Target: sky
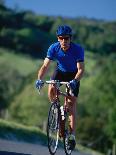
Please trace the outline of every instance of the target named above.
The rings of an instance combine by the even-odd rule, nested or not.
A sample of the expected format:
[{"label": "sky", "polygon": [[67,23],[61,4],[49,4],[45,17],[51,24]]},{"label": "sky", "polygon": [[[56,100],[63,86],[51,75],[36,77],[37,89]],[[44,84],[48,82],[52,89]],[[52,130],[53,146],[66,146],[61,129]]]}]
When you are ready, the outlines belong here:
[{"label": "sky", "polygon": [[116,0],[5,0],[6,5],[10,8],[14,8],[18,6],[19,9],[22,10],[30,10],[34,12],[39,15],[58,16],[75,18],[78,17],[84,17],[97,19],[101,20],[112,21],[116,20]]}]

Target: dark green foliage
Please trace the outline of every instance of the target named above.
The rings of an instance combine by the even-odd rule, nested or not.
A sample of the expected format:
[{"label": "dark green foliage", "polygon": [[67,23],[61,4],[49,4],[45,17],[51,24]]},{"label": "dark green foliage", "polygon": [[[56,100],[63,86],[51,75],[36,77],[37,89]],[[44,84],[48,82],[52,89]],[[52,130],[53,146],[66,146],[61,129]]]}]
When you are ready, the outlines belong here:
[{"label": "dark green foliage", "polygon": [[0,44],[2,47],[6,47],[11,49],[15,49],[18,52],[27,53],[34,57],[37,57],[44,58],[46,54],[47,49],[50,44],[52,39],[52,35],[48,34],[48,31],[50,31],[51,26],[53,22],[52,21],[52,20],[46,17],[40,17],[40,18],[34,15],[33,13],[29,12],[16,12],[12,10],[6,8],[2,6],[0,8],[0,16],[1,20],[0,31]]},{"label": "dark green foliage", "polygon": [[[91,75],[90,76],[88,72],[88,77],[86,77],[88,80],[83,81],[82,85],[84,85],[84,87],[82,86],[81,95],[85,97],[85,99],[81,99],[78,111],[79,109],[79,119],[78,128],[77,128],[79,132],[78,135],[82,141],[83,142],[84,140],[85,145],[91,144],[91,147],[96,149],[96,148],[100,150],[100,151],[107,152],[107,148],[112,148],[112,143],[116,143],[116,124],[115,126],[116,116],[116,96],[115,98],[116,90],[116,81],[115,83],[116,75],[116,54],[112,54],[108,57],[101,57],[96,55],[96,60],[97,60],[95,65],[91,71],[92,74],[92,72],[95,74]],[[88,87],[86,83],[87,81],[89,85],[89,78],[91,79],[91,83]]]},{"label": "dark green foliage", "polygon": [[73,29],[74,34],[73,36],[74,42],[80,43],[88,50],[103,54],[109,54],[116,51],[116,22],[111,22],[99,21],[85,18],[69,19],[60,17],[54,18],[56,17],[41,16],[37,15],[34,13],[30,11],[18,11],[9,9],[3,5],[1,3],[0,8],[0,20],[1,18],[0,27],[0,40],[1,40],[0,44],[2,47],[6,47],[8,48],[17,50],[17,52],[23,52],[24,54],[27,53],[34,57],[45,58],[47,49],[52,42],[56,41],[56,35],[55,37],[57,27],[60,25],[66,24],[70,25]]}]

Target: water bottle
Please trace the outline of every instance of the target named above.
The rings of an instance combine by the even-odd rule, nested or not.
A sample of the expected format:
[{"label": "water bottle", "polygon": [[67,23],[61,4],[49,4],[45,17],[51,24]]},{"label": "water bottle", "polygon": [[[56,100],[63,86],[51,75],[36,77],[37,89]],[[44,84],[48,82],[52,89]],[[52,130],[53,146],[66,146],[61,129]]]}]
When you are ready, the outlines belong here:
[{"label": "water bottle", "polygon": [[62,121],[65,119],[64,112],[64,107],[62,105],[60,108]]}]

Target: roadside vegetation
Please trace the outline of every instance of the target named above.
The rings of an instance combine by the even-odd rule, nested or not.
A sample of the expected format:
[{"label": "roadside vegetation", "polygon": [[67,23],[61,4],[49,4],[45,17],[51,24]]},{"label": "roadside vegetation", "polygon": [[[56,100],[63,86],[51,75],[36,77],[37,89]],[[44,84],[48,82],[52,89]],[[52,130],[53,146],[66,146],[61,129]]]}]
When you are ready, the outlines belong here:
[{"label": "roadside vegetation", "polygon": [[[39,128],[31,126],[27,126],[11,121],[10,122],[0,119],[0,138],[3,139],[15,141],[30,143],[34,144],[38,144],[42,145],[47,146],[47,138],[45,132],[42,132]],[[80,145],[79,145],[75,147],[77,148],[75,149],[79,149],[77,150],[81,152],[90,153],[92,155],[104,155],[94,150],[88,149],[87,148]],[[63,145],[61,141],[59,141],[60,147],[63,147]]]}]

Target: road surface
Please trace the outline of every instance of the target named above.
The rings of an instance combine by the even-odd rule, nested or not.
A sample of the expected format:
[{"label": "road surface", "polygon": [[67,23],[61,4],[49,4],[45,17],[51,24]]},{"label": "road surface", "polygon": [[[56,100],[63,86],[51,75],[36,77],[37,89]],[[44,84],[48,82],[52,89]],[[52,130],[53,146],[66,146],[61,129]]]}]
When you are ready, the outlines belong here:
[{"label": "road surface", "polygon": [[[20,142],[9,141],[0,139],[0,155],[50,155],[47,147],[45,146],[40,145],[36,144],[32,144],[28,143]],[[56,153],[56,155],[65,155],[64,150],[59,148],[58,149]],[[73,153],[72,151],[72,155],[91,155],[89,154],[85,154],[78,152],[74,151]]]}]

